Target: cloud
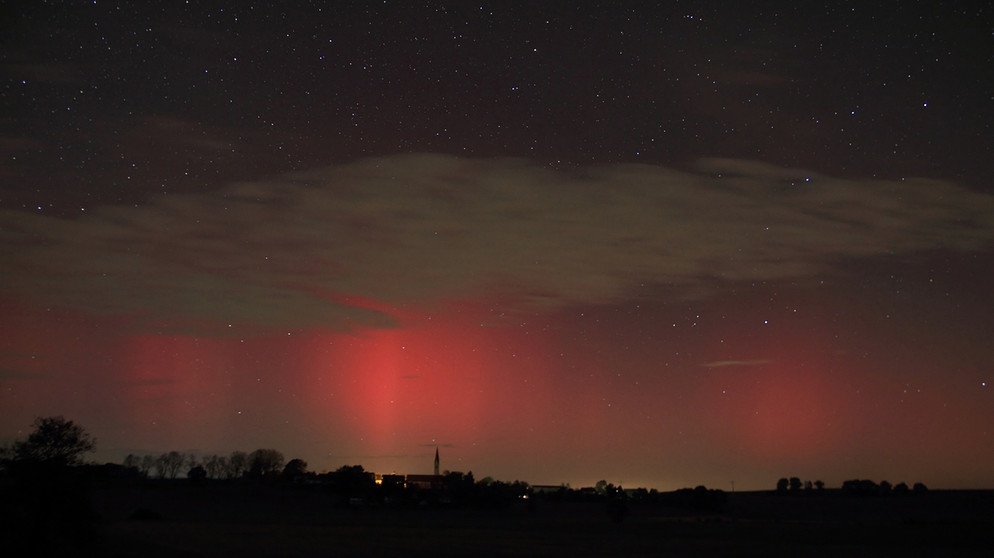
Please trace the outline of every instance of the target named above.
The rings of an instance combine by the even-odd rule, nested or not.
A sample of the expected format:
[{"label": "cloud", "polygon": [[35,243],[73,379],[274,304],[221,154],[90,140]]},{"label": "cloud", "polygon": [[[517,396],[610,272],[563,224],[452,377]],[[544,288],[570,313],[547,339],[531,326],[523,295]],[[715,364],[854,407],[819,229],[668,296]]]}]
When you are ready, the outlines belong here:
[{"label": "cloud", "polygon": [[767,359],[755,359],[753,360],[730,360],[714,361],[701,364],[702,367],[709,368],[740,367],[745,366],[745,367],[762,365],[770,363],[774,361]]},{"label": "cloud", "polygon": [[51,359],[51,357],[30,352],[0,351],[0,383],[8,381],[36,381],[49,379],[52,375],[39,370],[39,365]]},{"label": "cloud", "polygon": [[0,383],[8,381],[35,381],[48,380],[52,376],[25,372],[17,369],[0,366]]},{"label": "cloud", "polygon": [[638,284],[666,285],[684,296],[706,296],[736,281],[775,280],[838,272],[843,261],[939,249],[975,251],[989,247],[994,239],[994,198],[946,182],[918,179],[897,181],[840,179],[751,161],[705,158],[693,173],[646,165],[615,165],[559,172],[518,159],[466,159],[440,155],[417,154],[368,159],[267,180],[238,183],[219,191],[176,195],[139,207],[103,207],[70,221],[11,211],[0,212],[0,251],[7,269],[0,282],[6,296],[32,299],[37,303],[129,317],[149,328],[193,329],[231,325],[261,328],[392,326],[391,306],[432,304],[440,300],[499,292],[532,307],[606,302],[631,296]]}]

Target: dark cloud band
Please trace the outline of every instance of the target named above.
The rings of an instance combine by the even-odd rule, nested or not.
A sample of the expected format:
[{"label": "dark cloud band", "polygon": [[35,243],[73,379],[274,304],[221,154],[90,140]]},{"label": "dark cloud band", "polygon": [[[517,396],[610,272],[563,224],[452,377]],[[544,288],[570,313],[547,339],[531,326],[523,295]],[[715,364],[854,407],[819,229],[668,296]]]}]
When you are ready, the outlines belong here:
[{"label": "dark cloud band", "polygon": [[695,173],[644,165],[619,165],[560,172],[517,159],[464,159],[442,155],[418,154],[369,159],[264,181],[234,184],[220,191],[175,196],[139,207],[104,207],[72,222],[17,212],[0,213],[0,236],[6,268],[1,284],[8,296],[26,297],[38,303],[133,317],[150,326],[192,328],[232,324],[274,328],[363,324],[387,328],[393,321],[383,310],[347,303],[348,295],[390,304],[426,304],[447,298],[475,296],[494,290],[516,294],[529,305],[553,305],[608,301],[629,296],[638,284],[660,284],[705,297],[717,282],[775,280],[831,272],[842,260],[939,249],[970,251],[987,249],[994,239],[994,198],[949,183],[930,180],[844,180],[752,161],[705,159]]}]

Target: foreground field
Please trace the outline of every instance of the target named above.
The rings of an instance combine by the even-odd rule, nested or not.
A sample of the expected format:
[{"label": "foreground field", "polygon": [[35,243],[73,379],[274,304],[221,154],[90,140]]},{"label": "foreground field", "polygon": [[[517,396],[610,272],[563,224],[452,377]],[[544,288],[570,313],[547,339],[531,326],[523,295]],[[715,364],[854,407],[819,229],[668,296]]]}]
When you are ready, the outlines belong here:
[{"label": "foreground field", "polygon": [[478,509],[447,506],[349,506],[327,493],[260,487],[242,488],[139,486],[93,489],[94,528],[83,537],[84,546],[103,556],[185,557],[190,556],[236,556],[243,558],[270,556],[703,556],[989,556],[990,533],[994,523],[994,494],[987,492],[935,492],[903,498],[856,498],[838,494],[792,497],[758,493],[733,493],[721,512],[705,514],[630,502],[624,521],[612,521],[604,502],[523,501],[503,509]]},{"label": "foreground field", "polygon": [[110,556],[484,556],[849,556],[990,556],[985,540],[989,527],[957,525],[865,526],[782,525],[761,523],[697,522],[680,521],[657,524],[642,522],[619,526],[605,526],[566,520],[549,523],[507,523],[472,526],[460,520],[450,524],[426,524],[304,525],[271,524],[260,525],[188,523],[120,524],[109,527],[104,552]]},{"label": "foreground field", "polygon": [[[939,492],[900,499],[834,497],[794,498],[758,493],[733,494],[722,513],[703,515],[657,507],[630,505],[627,517],[621,522],[610,521],[603,502],[574,503],[534,501],[499,510],[432,508],[345,507],[330,496],[262,491],[247,494],[218,491],[140,491],[117,495],[101,502],[107,520],[101,530],[101,542],[107,555],[124,556],[534,556],[948,556],[987,556],[990,529],[994,526],[994,498],[987,492]],[[157,510],[160,520],[139,521],[112,515],[130,509]]]}]

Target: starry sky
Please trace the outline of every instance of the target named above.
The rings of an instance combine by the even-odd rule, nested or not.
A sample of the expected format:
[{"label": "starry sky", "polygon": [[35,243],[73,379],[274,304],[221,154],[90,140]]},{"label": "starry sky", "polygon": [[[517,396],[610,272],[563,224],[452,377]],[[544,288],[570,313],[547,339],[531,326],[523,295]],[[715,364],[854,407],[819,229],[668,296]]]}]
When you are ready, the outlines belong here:
[{"label": "starry sky", "polygon": [[65,415],[98,438],[97,462],[176,450],[206,454],[274,448],[320,472],[355,463],[375,472],[429,473],[437,446],[445,469],[539,484],[591,485],[600,479],[630,487],[769,489],[787,475],[839,485],[850,478],[926,483],[930,488],[994,488],[994,300],[988,282],[994,275],[994,72],[994,11],[987,2],[957,2],[951,7],[905,2],[462,2],[284,2],[277,7],[225,2],[5,2],[0,17],[0,100],[0,444],[25,436],[36,416]]}]

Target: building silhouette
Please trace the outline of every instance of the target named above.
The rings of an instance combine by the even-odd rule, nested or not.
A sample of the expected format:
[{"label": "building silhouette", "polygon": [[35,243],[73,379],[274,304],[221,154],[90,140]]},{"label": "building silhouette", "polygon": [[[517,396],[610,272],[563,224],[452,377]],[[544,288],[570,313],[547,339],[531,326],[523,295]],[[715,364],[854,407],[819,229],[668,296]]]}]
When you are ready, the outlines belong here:
[{"label": "building silhouette", "polygon": [[436,447],[434,461],[433,474],[429,475],[423,474],[411,474],[406,476],[406,486],[416,488],[427,490],[440,490],[443,486],[443,478],[440,472],[440,459],[438,447]]}]

